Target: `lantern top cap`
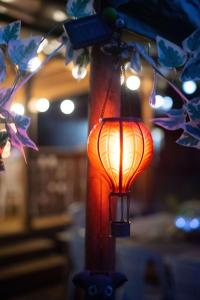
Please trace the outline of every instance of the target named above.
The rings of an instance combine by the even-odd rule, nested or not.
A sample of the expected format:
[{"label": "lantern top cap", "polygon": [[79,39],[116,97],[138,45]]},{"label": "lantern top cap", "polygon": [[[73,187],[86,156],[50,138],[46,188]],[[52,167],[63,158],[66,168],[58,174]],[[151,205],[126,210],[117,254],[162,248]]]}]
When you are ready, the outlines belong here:
[{"label": "lantern top cap", "polygon": [[106,121],[111,122],[121,121],[130,122],[141,122],[143,121],[139,118],[125,117],[109,117],[107,118],[100,118],[99,121],[102,122],[108,122]]}]

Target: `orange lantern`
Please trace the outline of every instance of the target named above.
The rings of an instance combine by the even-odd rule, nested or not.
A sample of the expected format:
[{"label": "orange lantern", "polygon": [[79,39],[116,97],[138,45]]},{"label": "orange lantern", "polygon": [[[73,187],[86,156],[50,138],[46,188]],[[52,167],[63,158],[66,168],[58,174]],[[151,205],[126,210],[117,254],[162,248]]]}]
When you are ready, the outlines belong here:
[{"label": "orange lantern", "polygon": [[[88,142],[88,152],[89,160],[100,173],[109,181],[111,189],[110,200],[113,196],[121,198],[121,217],[120,221],[111,222],[111,231],[114,236],[126,236],[130,233],[129,210],[129,196],[130,188],[137,175],[143,171],[151,160],[153,152],[153,144],[151,135],[149,131],[142,122],[131,118],[103,118],[94,126],[89,135]],[[125,197],[127,199],[126,208],[126,217],[125,217],[124,206],[125,208],[124,201]],[[111,214],[111,221],[112,219],[112,212]]]}]

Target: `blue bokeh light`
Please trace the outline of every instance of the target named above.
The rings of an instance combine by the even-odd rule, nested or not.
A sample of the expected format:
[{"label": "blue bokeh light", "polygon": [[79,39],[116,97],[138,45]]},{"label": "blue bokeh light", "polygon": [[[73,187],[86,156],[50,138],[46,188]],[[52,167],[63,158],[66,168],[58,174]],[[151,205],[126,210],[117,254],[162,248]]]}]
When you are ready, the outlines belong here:
[{"label": "blue bokeh light", "polygon": [[189,95],[194,93],[197,89],[197,85],[195,81],[185,81],[184,83],[183,81],[182,87],[183,91],[187,94],[189,94]]},{"label": "blue bokeh light", "polygon": [[199,225],[199,220],[197,218],[193,218],[190,222],[190,228],[193,229],[197,229],[198,228],[200,224]]},{"label": "blue bokeh light", "polygon": [[186,222],[185,218],[181,217],[177,217],[175,223],[176,227],[182,229],[186,226]]}]

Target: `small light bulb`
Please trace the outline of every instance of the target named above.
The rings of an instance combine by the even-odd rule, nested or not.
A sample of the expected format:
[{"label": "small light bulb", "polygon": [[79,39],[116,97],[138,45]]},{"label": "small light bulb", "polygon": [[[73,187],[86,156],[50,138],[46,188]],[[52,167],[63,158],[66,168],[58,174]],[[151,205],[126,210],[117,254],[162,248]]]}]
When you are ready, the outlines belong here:
[{"label": "small light bulb", "polygon": [[49,100],[45,98],[41,98],[37,100],[36,103],[36,110],[39,112],[45,112],[49,109],[50,103],[49,105]]},{"label": "small light bulb", "polygon": [[11,111],[19,115],[24,115],[25,111],[24,105],[20,103],[15,103],[11,105]]},{"label": "small light bulb", "polygon": [[39,45],[38,50],[37,48],[37,52],[38,54],[42,52],[45,47],[47,46],[48,42],[49,41],[45,38]]},{"label": "small light bulb", "polygon": [[138,76],[132,75],[133,76],[129,76],[126,81],[126,85],[128,88],[129,89],[133,91],[138,89],[140,86],[140,78]]},{"label": "small light bulb", "polygon": [[79,80],[84,79],[87,73],[87,70],[85,66],[83,66],[75,65],[72,70],[72,74],[74,78]]},{"label": "small light bulb", "polygon": [[153,104],[154,103],[149,104],[155,109],[160,109],[162,106],[164,102],[164,100],[162,96],[160,95],[156,95],[155,98],[155,103]]},{"label": "small light bulb", "polygon": [[61,108],[62,113],[67,114],[71,114],[74,110],[75,106],[73,102],[74,101],[72,101],[68,99],[64,100],[63,100],[60,105],[60,110]]},{"label": "small light bulb", "polygon": [[42,62],[41,61],[38,57],[33,57],[28,63],[28,71],[33,72],[37,70],[41,65]]}]

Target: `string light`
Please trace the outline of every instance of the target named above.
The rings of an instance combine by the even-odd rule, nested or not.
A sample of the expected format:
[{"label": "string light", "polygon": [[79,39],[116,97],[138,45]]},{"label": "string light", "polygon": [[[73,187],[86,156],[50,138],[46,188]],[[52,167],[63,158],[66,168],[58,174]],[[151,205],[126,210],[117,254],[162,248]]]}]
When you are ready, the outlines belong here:
[{"label": "string light", "polygon": [[194,93],[197,89],[197,85],[195,81],[185,81],[184,83],[183,81],[182,87],[183,91],[187,94],[189,94],[189,95]]},{"label": "string light", "polygon": [[20,103],[15,103],[11,105],[11,111],[15,113],[20,115],[24,115],[25,111],[24,105]]},{"label": "string light", "polygon": [[45,98],[41,98],[37,100],[36,103],[36,110],[39,112],[45,112],[49,109],[50,103],[49,105],[49,100]]},{"label": "string light", "polygon": [[63,100],[60,105],[60,110],[61,108],[62,113],[66,114],[70,114],[74,111],[75,107],[75,106],[72,100],[66,99],[67,100]]},{"label": "string light", "polygon": [[127,88],[133,91],[138,89],[140,86],[140,78],[138,76],[134,75],[130,76],[129,76],[126,81],[126,84]]}]

